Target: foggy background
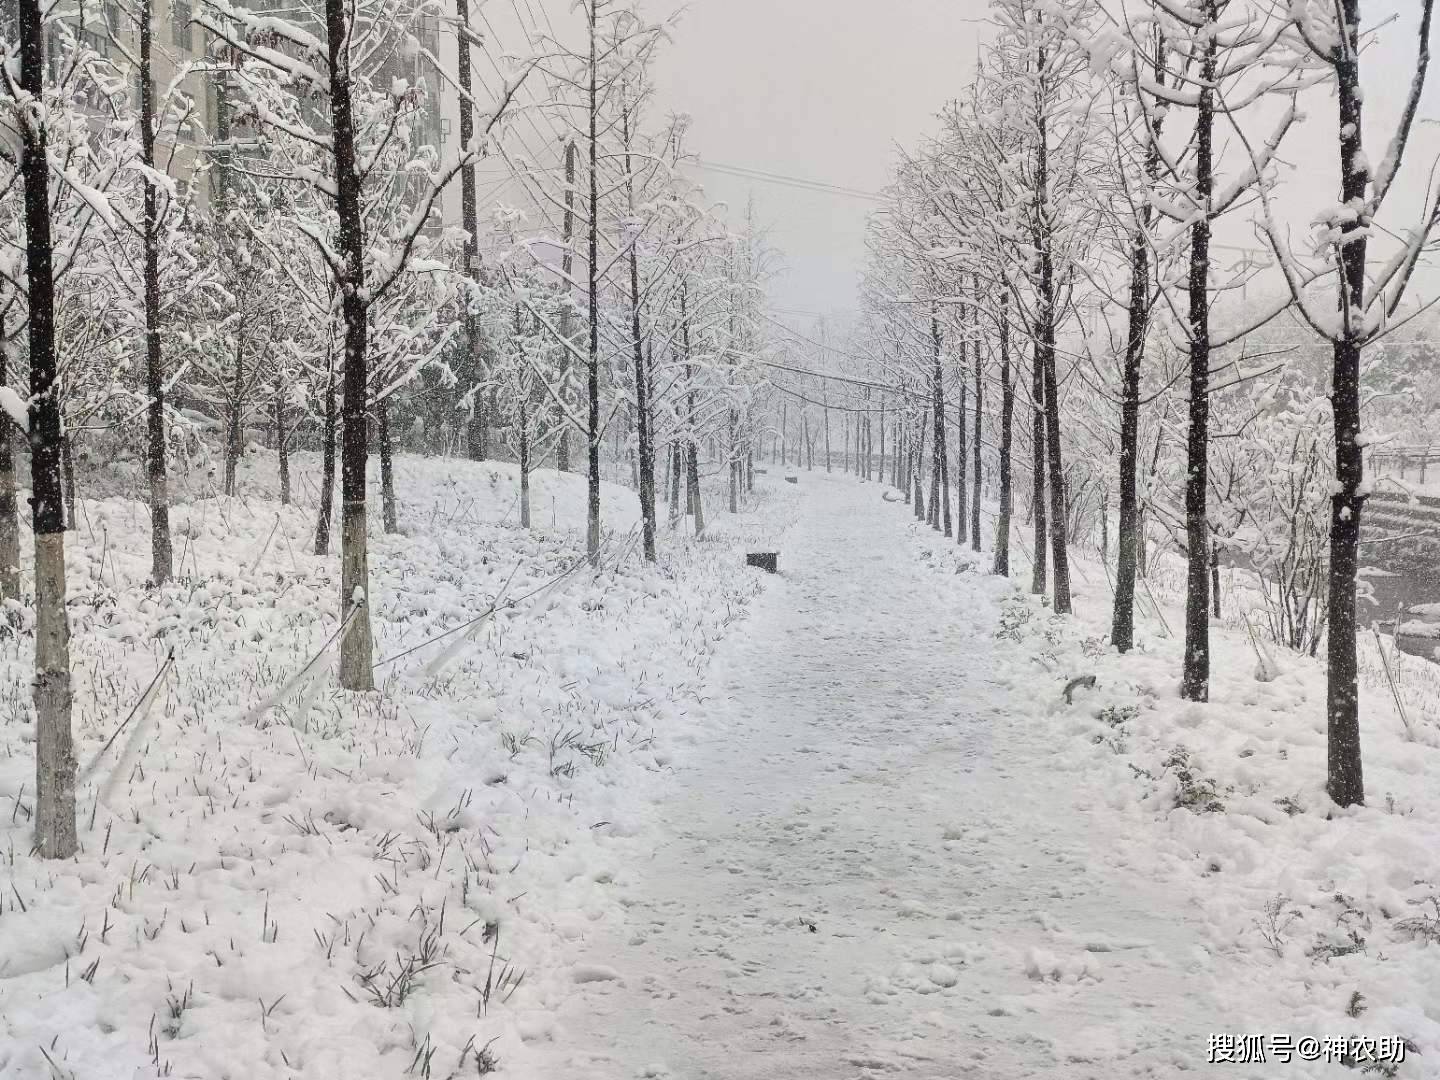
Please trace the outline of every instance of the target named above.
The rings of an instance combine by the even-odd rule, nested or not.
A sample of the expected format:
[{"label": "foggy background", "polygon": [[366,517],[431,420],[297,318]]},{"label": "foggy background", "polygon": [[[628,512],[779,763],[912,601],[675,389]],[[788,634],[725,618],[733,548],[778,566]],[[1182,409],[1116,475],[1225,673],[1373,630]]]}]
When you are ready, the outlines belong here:
[{"label": "foggy background", "polygon": [[[898,145],[910,148],[936,127],[935,115],[971,82],[981,45],[992,33],[985,0],[695,0],[652,0],[646,13],[655,20],[677,17],[671,40],[659,52],[651,126],[665,113],[686,113],[693,119],[686,145],[701,161],[690,170],[710,201],[726,203],[733,225],[743,222],[749,205],[782,259],[770,291],[776,313],[798,328],[812,327],[820,314],[840,323],[856,306],[856,285],[865,262],[865,221],[892,172]],[[1282,144],[1276,200],[1297,250],[1304,250],[1311,220],[1336,194],[1335,103],[1328,87],[1303,95],[1304,119]],[[1382,159],[1413,69],[1419,16],[1406,0],[1366,5],[1367,25],[1379,28],[1365,53],[1366,149],[1374,165]],[[488,0],[471,20],[488,45],[472,55],[479,82],[493,92],[508,61],[529,54],[536,33],[579,41],[583,24],[566,0]],[[1388,242],[1384,223],[1413,221],[1439,150],[1440,87],[1440,79],[1431,78],[1404,168],[1377,232],[1377,255]],[[513,154],[554,170],[561,162],[560,128],[537,108],[546,86],[532,79],[507,142]],[[1217,223],[1216,239],[1233,259],[1265,255],[1243,208]],[[523,207],[528,200],[502,160],[493,159],[479,167],[481,207],[496,199]],[[1412,295],[1425,302],[1440,293],[1437,259],[1427,255]],[[1282,105],[1278,100],[1244,119],[1248,137],[1263,140]],[[1222,127],[1219,168],[1232,171],[1242,167],[1243,150]],[[454,63],[454,27],[446,27],[442,60]],[[1252,295],[1281,287],[1277,275],[1252,286]],[[458,184],[447,195],[458,224]]]}]

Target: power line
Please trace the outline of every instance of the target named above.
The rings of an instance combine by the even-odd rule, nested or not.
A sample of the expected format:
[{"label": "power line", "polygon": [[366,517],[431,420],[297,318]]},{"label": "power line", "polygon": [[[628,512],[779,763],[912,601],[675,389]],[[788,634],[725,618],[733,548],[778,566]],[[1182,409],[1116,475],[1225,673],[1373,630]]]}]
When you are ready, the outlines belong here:
[{"label": "power line", "polygon": [[881,194],[843,185],[739,166],[709,161],[685,162],[698,169],[774,185],[877,202],[885,201]]},{"label": "power line", "polygon": [[893,406],[889,411],[882,406],[869,407],[859,406],[848,406],[815,399],[766,377],[765,382],[771,387],[808,404],[843,413],[860,413],[869,414],[890,412],[894,414],[896,410]]},{"label": "power line", "polygon": [[[557,133],[549,116],[541,113],[550,128],[549,134],[541,130],[531,109],[520,108],[515,111],[523,115],[540,141],[540,149],[544,148]],[[503,52],[504,46],[493,24],[481,5],[476,12],[490,34],[490,40],[494,42],[497,49]],[[500,81],[500,88],[504,88],[508,81],[498,62],[488,47],[482,47],[481,51],[489,62]],[[541,104],[534,90],[527,82],[518,89],[529,96],[535,108],[540,108]],[[528,36],[528,28],[522,23],[520,31]],[[488,94],[492,93],[482,80],[482,85]],[[561,143],[564,136],[559,136]]]},{"label": "power line", "polygon": [[912,392],[902,387],[862,379],[805,369],[772,361],[758,360],[756,362],[763,366],[775,369],[858,386],[866,388],[904,395]]},{"label": "power line", "polygon": [[823,352],[845,357],[866,364],[874,363],[874,357],[855,354],[828,344],[819,342],[768,316],[761,312],[759,318],[785,332],[793,338],[799,341],[819,349]]}]

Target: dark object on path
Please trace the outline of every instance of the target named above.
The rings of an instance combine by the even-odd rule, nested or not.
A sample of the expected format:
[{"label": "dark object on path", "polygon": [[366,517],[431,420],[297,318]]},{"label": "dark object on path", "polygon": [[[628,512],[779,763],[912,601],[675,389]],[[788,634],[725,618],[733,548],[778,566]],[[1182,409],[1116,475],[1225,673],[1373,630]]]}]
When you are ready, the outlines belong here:
[{"label": "dark object on path", "polygon": [[1096,677],[1092,674],[1075,677],[1066,684],[1063,691],[1063,695],[1067,704],[1073,704],[1073,694],[1079,688],[1094,689],[1096,682]]},{"label": "dark object on path", "polygon": [[773,573],[778,573],[778,552],[752,552],[746,554],[746,564]]},{"label": "dark object on path", "polygon": [[763,475],[768,473],[768,469],[761,467],[757,466],[752,469],[754,473]]},{"label": "dark object on path", "polygon": [[798,484],[798,476],[785,476],[785,482],[793,484]]}]

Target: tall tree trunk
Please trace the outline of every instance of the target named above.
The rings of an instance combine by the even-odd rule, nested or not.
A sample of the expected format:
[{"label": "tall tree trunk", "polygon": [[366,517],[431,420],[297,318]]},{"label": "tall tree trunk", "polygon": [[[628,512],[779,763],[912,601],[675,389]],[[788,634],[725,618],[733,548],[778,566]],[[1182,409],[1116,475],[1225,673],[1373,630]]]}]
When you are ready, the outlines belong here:
[{"label": "tall tree trunk", "polygon": [[[631,325],[636,396],[636,423],[638,450],[638,484],[642,518],[642,538],[644,557],[649,562],[656,562],[656,524],[653,439],[650,419],[649,380],[641,333],[641,305],[636,241],[631,241],[629,254]],[[625,167],[628,187],[631,167],[628,120],[625,132],[626,142]]]},{"label": "tall tree trunk", "polygon": [[[962,305],[960,314],[959,357],[959,398],[956,423],[958,475],[957,489],[958,501],[958,519],[955,531],[957,545],[963,545],[967,537],[966,513],[968,498],[968,450],[967,419],[968,393],[965,374],[971,350],[965,309]],[[934,317],[932,308],[932,336],[934,333]]]},{"label": "tall tree trunk", "polygon": [[[1120,653],[1128,652],[1134,645],[1134,604],[1139,544],[1139,504],[1137,478],[1139,423],[1140,377],[1149,312],[1148,241],[1139,230],[1132,239],[1128,334],[1123,368],[1119,457],[1119,515],[1117,539],[1118,552],[1111,634],[1111,640]],[[1148,218],[1148,203],[1144,212]]]},{"label": "tall tree trunk", "polygon": [[1101,547],[1102,563],[1108,565],[1110,552],[1109,507],[1109,491],[1107,487],[1102,494],[1100,513],[1101,535]]},{"label": "tall tree trunk", "polygon": [[[147,403],[147,464],[151,526],[151,580],[158,586],[171,578],[173,561],[170,528],[164,412],[165,384],[160,332],[159,215],[157,186],[146,178],[143,201],[144,290]],[[153,173],[156,168],[154,88],[151,57],[152,39],[152,2],[144,0],[139,30],[142,162]]]},{"label": "tall tree trunk", "polygon": [[855,458],[855,474],[862,482],[866,479],[865,438],[866,417],[861,413],[855,414],[854,436]]},{"label": "tall tree trunk", "polygon": [[677,527],[685,512],[682,508],[681,499],[681,485],[684,469],[681,453],[681,444],[677,441],[671,445],[669,453],[670,467],[670,510],[669,523],[672,530]]},{"label": "tall tree trunk", "polygon": [[789,465],[788,452],[788,402],[783,402],[782,407],[782,419],[780,435],[780,464],[787,469]]},{"label": "tall tree trunk", "polygon": [[531,494],[531,456],[529,423],[530,391],[528,376],[522,376],[518,405],[518,428],[517,448],[520,477],[520,524],[523,529],[530,529],[532,521]]},{"label": "tall tree trunk", "polygon": [[377,420],[381,470],[382,504],[382,516],[384,533],[391,534],[398,532],[398,513],[396,501],[393,468],[393,449],[389,419],[389,398],[380,399],[377,408]]},{"label": "tall tree trunk", "polygon": [[[1140,519],[1137,478],[1141,371],[1150,317],[1149,231],[1154,215],[1149,197],[1139,201],[1136,226],[1131,238],[1127,343],[1122,376],[1119,461],[1119,516],[1117,538],[1118,547],[1111,641],[1122,654],[1134,647],[1134,598],[1140,546]],[[1155,138],[1161,121],[1154,121],[1155,132],[1146,124],[1145,180],[1148,194],[1158,182],[1160,160]],[[1163,62],[1163,42],[1156,38],[1153,71],[1158,76]]]},{"label": "tall tree trunk", "polygon": [[999,509],[994,547],[994,574],[1005,576],[1009,575],[1009,553],[1012,510],[1012,428],[1014,405],[1014,395],[1010,369],[1010,337],[1008,317],[1008,291],[1002,289],[1000,299],[1000,349],[1002,398],[1001,405],[1001,431],[999,461]]},{"label": "tall tree trunk", "polygon": [[688,444],[686,456],[687,484],[691,509],[694,516],[694,532],[697,537],[703,533],[705,526],[703,504],[701,496],[698,463],[698,447],[693,437]]},{"label": "tall tree trunk", "polygon": [[[592,564],[598,566],[600,542],[600,445],[601,441],[599,387],[599,308],[598,231],[599,227],[598,146],[598,112],[599,108],[597,0],[590,0],[586,10],[589,34],[588,93],[588,257],[587,262],[588,296],[587,433],[588,468],[587,481],[587,553]],[[683,314],[684,298],[682,282],[682,321],[689,318]]]},{"label": "tall tree trunk", "polygon": [[1212,609],[1213,617],[1218,620],[1222,618],[1222,613],[1220,589],[1220,576],[1219,547],[1218,543],[1212,540],[1209,551]]},{"label": "tall tree trunk", "polygon": [[[35,546],[36,627],[35,633],[36,783],[35,846],[42,857],[69,859],[77,849],[75,810],[76,766],[72,743],[69,635],[66,601],[63,498],[61,472],[62,426],[55,352],[54,304],[46,122],[43,114],[29,111],[21,125],[29,321],[28,332],[30,367],[29,435],[32,477],[32,524]],[[45,43],[40,0],[19,0],[20,84],[34,102],[41,101],[46,66]]]},{"label": "tall tree trunk", "polygon": [[277,445],[281,505],[289,505],[292,497],[288,444],[288,433],[285,427],[285,385],[282,376],[277,374],[277,380],[273,403]]},{"label": "tall tree trunk", "polygon": [[[0,416],[0,599],[19,599],[21,586],[18,506],[12,426],[9,416]],[[8,386],[9,370],[9,352],[3,322],[0,322],[0,386]]]},{"label": "tall tree trunk", "polygon": [[[971,508],[970,535],[972,550],[981,552],[981,504],[983,485],[982,462],[982,419],[983,405],[982,366],[979,342],[975,340],[971,342],[970,355],[974,371],[973,485],[971,493]],[[980,284],[977,275],[972,275],[972,292],[978,301]],[[978,316],[971,315],[971,329],[978,329]]]},{"label": "tall tree trunk", "polygon": [[[1054,279],[1053,228],[1050,216],[1048,122],[1043,116],[1039,125],[1036,167],[1035,223],[1040,275],[1037,298],[1037,356],[1044,384],[1045,441],[1051,502],[1049,520],[1052,555],[1052,607],[1056,613],[1070,613],[1071,605],[1066,528],[1065,483],[1060,436],[1059,403],[1055,356],[1056,317],[1056,288]],[[1045,69],[1045,51],[1039,50],[1039,69]]]},{"label": "tall tree trunk", "polygon": [[[1332,403],[1335,449],[1336,488],[1331,499],[1327,689],[1327,793],[1340,807],[1364,803],[1364,788],[1359,726],[1356,594],[1360,525],[1364,502],[1363,449],[1360,443],[1360,390],[1369,220],[1343,220],[1338,251],[1340,267],[1339,300],[1342,331],[1332,350]],[[1336,88],[1339,110],[1339,164],[1343,207],[1363,207],[1371,172],[1362,145],[1363,98],[1359,60],[1360,0],[1337,0],[1336,7],[1344,20],[1343,39],[1335,53]]]},{"label": "tall tree trunk", "polygon": [[1032,348],[1031,371],[1032,424],[1031,434],[1032,468],[1031,514],[1033,529],[1033,555],[1031,592],[1039,596],[1047,590],[1047,548],[1048,534],[1045,502],[1046,494],[1046,458],[1045,387],[1038,343]]},{"label": "tall tree trunk", "polygon": [[[940,466],[942,460],[938,457],[934,438],[932,433],[931,440],[931,462],[929,497],[929,508],[926,520],[931,527],[938,531],[942,528],[942,516],[940,512],[940,494],[943,472]],[[931,417],[934,413],[932,400]],[[945,497],[948,504],[948,490]]]},{"label": "tall tree trunk", "polygon": [[740,474],[742,465],[738,452],[737,433],[738,417],[735,409],[731,408],[729,412],[729,506],[731,514],[737,514],[739,510],[739,491],[741,478]]},{"label": "tall tree trunk", "polygon": [[[468,296],[464,326],[466,363],[463,376],[469,384],[470,403],[466,423],[466,453],[471,460],[482,461],[489,458],[489,424],[481,385],[485,376],[482,354],[483,346],[477,317],[469,312],[470,299]],[[471,59],[470,55],[471,35],[468,13],[468,0],[455,0],[457,20],[457,77],[461,92],[459,102],[460,145],[469,148],[474,137]],[[479,282],[478,217],[475,165],[473,158],[461,170],[462,225],[466,233],[463,255],[465,262],[464,272],[471,282]]]},{"label": "tall tree trunk", "polygon": [[932,399],[933,421],[932,451],[933,457],[931,503],[931,524],[948,537],[954,533],[946,471],[947,449],[945,435],[943,376],[941,361],[941,338],[937,315],[932,304],[931,319],[932,357]]},{"label": "tall tree trunk", "polygon": [[698,486],[692,483],[690,473],[692,465],[692,458],[696,457],[698,446],[697,441],[687,437],[683,450],[682,464],[684,468],[685,498],[686,514],[692,516],[696,513],[696,501]]},{"label": "tall tree trunk", "polygon": [[[575,184],[577,149],[574,140],[566,142],[565,161],[566,191],[562,230],[562,263],[563,285],[567,298],[572,295],[574,216]],[[562,416],[560,433],[557,445],[557,471],[566,472],[571,469],[570,437],[570,424]],[[568,304],[561,311],[561,333],[568,345],[573,335],[571,310]],[[568,346],[560,351],[561,381],[562,393],[570,368],[571,361]]]},{"label": "tall tree trunk", "polygon": [[[940,496],[944,504],[944,508],[946,512],[943,516],[949,518],[950,482],[950,468],[949,457],[948,453],[939,460],[937,472],[940,478]],[[935,510],[932,502],[932,514]]]},{"label": "tall tree trunk", "polygon": [[928,521],[923,495],[924,479],[925,444],[926,436],[924,412],[920,412],[915,423],[917,430],[915,452],[913,467],[913,480],[914,492],[913,507],[917,520]]},{"label": "tall tree trunk", "polygon": [[[1148,552],[1146,518],[1146,504],[1142,501],[1139,506],[1137,516],[1137,574],[1142,579],[1148,578]],[[1158,476],[1160,459],[1163,446],[1164,428],[1157,428],[1155,440],[1152,450],[1152,457],[1148,472],[1149,480],[1152,490]]]},{"label": "tall tree trunk", "polygon": [[661,481],[660,489],[662,497],[669,501],[669,491],[671,480],[673,456],[671,449],[667,444],[664,454],[664,471]]},{"label": "tall tree trunk", "polygon": [[367,401],[368,387],[368,320],[364,268],[365,246],[351,92],[350,31],[345,0],[324,0],[330,77],[330,112],[338,224],[338,257],[342,264],[340,294],[344,328],[343,394],[341,436],[341,557],[340,619],[353,619],[340,644],[339,682],[344,689],[364,691],[374,689],[369,586],[366,476],[368,459]]},{"label": "tall tree trunk", "polygon": [[1055,365],[1053,323],[1050,334],[1042,340],[1043,345],[1045,392],[1046,449],[1051,503],[1049,517],[1053,569],[1052,576],[1052,605],[1059,614],[1071,612],[1066,526],[1067,513],[1059,418],[1059,402]]},{"label": "tall tree trunk", "polygon": [[230,410],[228,419],[223,481],[223,493],[229,497],[235,496],[238,465],[243,449],[243,413],[244,377],[243,348],[237,340],[231,377]]},{"label": "tall tree trunk", "polygon": [[[1209,308],[1210,217],[1213,182],[1214,79],[1217,49],[1214,33],[1208,34],[1201,61],[1195,140],[1195,200],[1202,212],[1192,227],[1188,283],[1190,351],[1189,408],[1186,491],[1187,582],[1185,621],[1185,652],[1180,696],[1190,701],[1208,701],[1210,669],[1209,628],[1209,527],[1207,513],[1210,337]],[[1218,18],[1217,0],[1205,0],[1205,23],[1213,28]]]},{"label": "tall tree trunk", "polygon": [[884,481],[886,477],[886,418],[883,400],[880,407],[879,430],[880,434],[879,457],[877,475],[880,480]]},{"label": "tall tree trunk", "polygon": [[76,478],[74,464],[74,438],[67,430],[61,436],[61,462],[64,490],[63,494],[64,506],[65,528],[72,530],[78,528],[77,509]]},{"label": "tall tree trunk", "polygon": [[825,457],[825,465],[827,474],[832,471],[832,462],[828,400],[828,389],[824,393],[823,418]]},{"label": "tall tree trunk", "polygon": [[328,555],[334,499],[334,487],[337,439],[337,409],[336,378],[332,353],[327,350],[327,373],[322,453],[320,494],[314,547],[315,555]]},{"label": "tall tree trunk", "polygon": [[903,422],[904,438],[904,458],[902,468],[902,477],[904,492],[904,503],[909,506],[912,502],[912,495],[914,468],[914,458],[913,439],[910,429],[911,421],[908,414]]},{"label": "tall tree trunk", "polygon": [[694,386],[694,372],[691,360],[691,347],[687,284],[682,280],[680,293],[681,313],[681,342],[686,388],[686,438],[684,446],[684,464],[686,471],[687,513],[694,515],[694,532],[697,537],[704,531],[704,515],[700,492],[698,464],[698,445],[695,437],[696,425],[696,392]]}]

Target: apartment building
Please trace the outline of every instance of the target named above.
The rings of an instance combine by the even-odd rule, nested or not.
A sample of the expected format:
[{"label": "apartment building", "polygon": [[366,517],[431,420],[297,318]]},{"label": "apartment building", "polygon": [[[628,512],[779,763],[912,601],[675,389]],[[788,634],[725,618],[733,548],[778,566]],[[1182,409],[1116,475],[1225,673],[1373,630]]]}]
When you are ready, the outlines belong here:
[{"label": "apartment building", "polygon": [[[247,149],[247,140],[230,138],[227,81],[234,77],[225,65],[216,61],[210,34],[194,21],[202,0],[152,0],[152,59],[154,84],[160,92],[173,85],[189,102],[189,122],[176,139],[166,134],[156,151],[177,181],[186,182],[197,168],[209,167],[205,182],[196,186],[197,199],[209,203],[224,180],[223,170],[210,165],[226,151],[243,154]],[[426,85],[427,105],[422,120],[410,126],[413,146],[434,145],[444,151],[450,136],[442,98],[446,84],[429,58],[438,55],[440,27],[435,14],[417,12],[408,34],[396,40],[375,79],[384,87],[397,78]],[[70,21],[81,39],[99,54],[121,63],[125,55],[138,56],[138,30],[133,6],[113,0],[80,0]],[[250,0],[248,7],[289,20],[318,34],[324,32],[319,3]],[[17,0],[0,0],[0,26],[12,39]],[[313,120],[322,129],[329,120],[322,101],[315,101]],[[186,73],[177,85],[176,75]]]}]

